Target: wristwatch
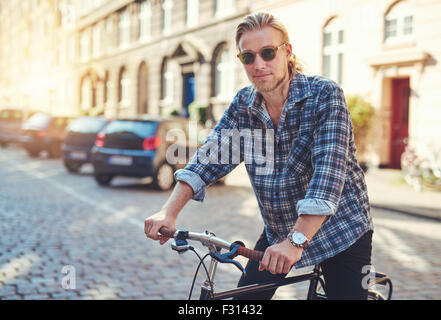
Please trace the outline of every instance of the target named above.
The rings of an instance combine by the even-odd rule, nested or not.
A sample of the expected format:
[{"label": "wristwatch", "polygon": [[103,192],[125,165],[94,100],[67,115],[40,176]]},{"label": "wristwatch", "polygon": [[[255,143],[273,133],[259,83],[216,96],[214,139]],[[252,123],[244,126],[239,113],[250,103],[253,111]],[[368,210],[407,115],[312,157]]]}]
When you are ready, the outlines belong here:
[{"label": "wristwatch", "polygon": [[293,246],[305,249],[307,246],[309,241],[307,238],[302,232],[298,231],[293,231],[288,234],[288,236],[287,236]]}]

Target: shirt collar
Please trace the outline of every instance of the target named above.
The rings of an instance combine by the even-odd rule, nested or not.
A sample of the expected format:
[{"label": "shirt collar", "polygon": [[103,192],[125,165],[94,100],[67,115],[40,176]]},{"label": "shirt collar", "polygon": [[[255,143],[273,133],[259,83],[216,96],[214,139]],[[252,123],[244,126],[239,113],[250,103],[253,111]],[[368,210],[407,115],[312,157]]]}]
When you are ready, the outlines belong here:
[{"label": "shirt collar", "polygon": [[[288,104],[288,108],[292,108],[297,103],[311,96],[312,95],[308,79],[305,75],[297,71],[293,79],[290,80],[290,86],[287,99]],[[248,106],[253,113],[261,111],[263,104],[263,97],[253,86],[249,96],[248,102],[249,100]]]}]

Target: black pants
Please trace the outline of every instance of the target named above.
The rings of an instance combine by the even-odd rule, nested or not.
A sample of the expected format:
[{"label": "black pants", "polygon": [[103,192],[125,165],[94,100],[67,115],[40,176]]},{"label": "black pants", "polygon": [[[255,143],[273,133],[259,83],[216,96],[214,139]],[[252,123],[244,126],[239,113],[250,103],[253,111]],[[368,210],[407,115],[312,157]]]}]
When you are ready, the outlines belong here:
[{"label": "black pants", "polygon": [[[326,293],[329,300],[367,300],[367,289],[362,288],[363,279],[367,274],[361,272],[364,266],[370,265],[371,261],[372,239],[372,230],[365,234],[350,247],[346,250],[322,262],[321,265],[326,287]],[[261,272],[258,269],[259,263],[256,261],[249,260],[246,269],[246,276],[242,275],[238,283],[238,287],[259,283],[281,280],[285,278],[287,274],[278,274],[274,275],[265,270]],[[266,290],[261,293],[242,295],[240,300],[267,300],[271,299],[276,290]],[[265,251],[269,245],[264,231],[253,249],[261,251]]]}]

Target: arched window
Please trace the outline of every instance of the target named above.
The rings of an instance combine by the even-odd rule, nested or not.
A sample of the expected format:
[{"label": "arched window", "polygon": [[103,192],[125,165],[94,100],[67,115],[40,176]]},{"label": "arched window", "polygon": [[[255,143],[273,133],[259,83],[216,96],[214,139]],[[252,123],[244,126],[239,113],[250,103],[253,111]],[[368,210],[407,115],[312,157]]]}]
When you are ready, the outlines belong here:
[{"label": "arched window", "polygon": [[145,62],[142,62],[139,67],[138,72],[138,114],[144,114],[148,113],[148,71],[147,66]]},{"label": "arched window", "polygon": [[384,39],[385,43],[393,43],[411,40],[414,34],[414,10],[408,1],[399,1],[392,6],[388,11],[385,16],[384,23]]},{"label": "arched window", "polygon": [[327,23],[323,29],[322,59],[322,75],[327,78],[332,79],[342,85],[343,80],[344,46],[344,29],[340,19],[338,18],[333,18]]},{"label": "arched window", "polygon": [[84,78],[81,84],[81,109],[85,111],[90,109],[92,106],[92,82],[89,77],[85,77],[87,78]]},{"label": "arched window", "polygon": [[118,88],[119,86],[118,95],[118,100],[121,107],[128,107],[130,104],[130,79],[128,78],[128,74],[125,68],[123,66],[120,70],[119,75],[119,82]]},{"label": "arched window", "polygon": [[215,52],[215,56],[213,60],[215,61],[213,74],[214,76],[214,96],[218,98],[221,101],[227,101],[231,100],[234,96],[236,87],[236,67],[235,60],[236,62],[235,52],[225,44],[222,44]]},{"label": "arched window", "polygon": [[109,98],[109,92],[111,92],[111,83],[109,77],[109,71],[106,71],[105,74],[104,78],[103,93],[103,104],[106,105],[108,104]]},{"label": "arched window", "polygon": [[177,99],[178,95],[177,96],[178,84],[178,78],[177,78],[180,73],[180,68],[176,61],[170,59],[166,59],[168,60],[164,61],[162,79],[162,87],[163,101],[165,105],[169,105],[174,103]]}]

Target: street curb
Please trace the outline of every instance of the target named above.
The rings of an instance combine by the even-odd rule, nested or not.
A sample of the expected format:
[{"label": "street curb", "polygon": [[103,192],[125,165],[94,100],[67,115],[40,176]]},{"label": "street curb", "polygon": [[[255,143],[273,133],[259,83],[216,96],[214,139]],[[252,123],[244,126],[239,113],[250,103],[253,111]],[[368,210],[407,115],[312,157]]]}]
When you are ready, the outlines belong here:
[{"label": "street curb", "polygon": [[417,212],[399,208],[390,206],[371,204],[371,208],[380,209],[407,215],[415,217],[417,217],[434,221],[441,222],[441,213],[429,213]]}]

